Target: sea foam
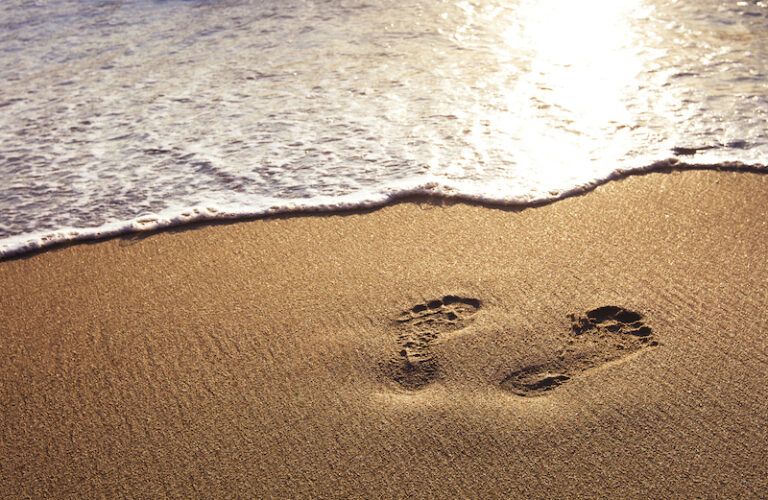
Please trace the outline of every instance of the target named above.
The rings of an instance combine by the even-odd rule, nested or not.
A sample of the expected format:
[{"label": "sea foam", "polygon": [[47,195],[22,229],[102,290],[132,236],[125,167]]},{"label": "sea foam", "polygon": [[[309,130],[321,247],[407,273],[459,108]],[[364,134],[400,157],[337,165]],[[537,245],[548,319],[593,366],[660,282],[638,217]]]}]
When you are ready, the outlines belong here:
[{"label": "sea foam", "polygon": [[336,2],[321,5],[299,0],[252,2],[58,2],[35,4],[14,0],[0,4],[0,238],[0,258],[56,244],[161,228],[197,221],[244,218],[274,213],[341,210],[378,206],[412,194],[430,195],[507,205],[540,203],[587,190],[602,182],[628,173],[665,168],[747,168],[759,172],[768,161],[768,36],[768,8],[763,2],[724,4],[713,0],[678,2],[627,0],[620,2],[517,1],[376,3]]}]

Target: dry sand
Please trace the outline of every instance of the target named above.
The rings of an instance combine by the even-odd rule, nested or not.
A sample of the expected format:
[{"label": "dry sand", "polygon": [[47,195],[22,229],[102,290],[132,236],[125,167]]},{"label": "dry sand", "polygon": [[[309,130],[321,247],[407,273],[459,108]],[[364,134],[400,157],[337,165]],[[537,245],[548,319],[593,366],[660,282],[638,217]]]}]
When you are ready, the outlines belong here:
[{"label": "dry sand", "polygon": [[507,210],[460,204],[409,201],[366,213],[274,218],[72,246],[0,263],[0,402],[0,497],[388,497],[657,497],[761,497],[768,492],[768,176],[701,171],[638,176],[607,184],[586,195],[535,208]]}]

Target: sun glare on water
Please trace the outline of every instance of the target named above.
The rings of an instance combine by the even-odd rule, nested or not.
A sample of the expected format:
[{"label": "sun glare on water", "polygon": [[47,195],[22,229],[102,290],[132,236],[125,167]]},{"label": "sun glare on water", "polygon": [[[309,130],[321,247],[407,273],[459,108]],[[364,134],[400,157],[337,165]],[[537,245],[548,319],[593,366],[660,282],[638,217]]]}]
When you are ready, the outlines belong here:
[{"label": "sun glare on water", "polygon": [[[509,11],[509,15],[495,17],[501,42],[497,48],[499,60],[515,60],[515,78],[506,80],[499,93],[500,101],[484,118],[493,123],[498,133],[493,140],[507,140],[507,145],[492,144],[481,134],[473,134],[475,148],[505,148],[518,166],[546,169],[546,176],[572,179],[592,176],[594,172],[580,174],[577,166],[599,158],[621,156],[632,148],[631,131],[637,127],[637,119],[629,105],[629,99],[637,97],[639,86],[638,76],[644,69],[641,47],[642,40],[633,21],[649,11],[641,0],[589,1],[550,0],[546,1],[523,1]],[[506,77],[500,72],[487,77],[501,81]],[[521,157],[520,150],[528,151],[532,157]],[[524,143],[526,148],[516,148],[519,143]]]}]

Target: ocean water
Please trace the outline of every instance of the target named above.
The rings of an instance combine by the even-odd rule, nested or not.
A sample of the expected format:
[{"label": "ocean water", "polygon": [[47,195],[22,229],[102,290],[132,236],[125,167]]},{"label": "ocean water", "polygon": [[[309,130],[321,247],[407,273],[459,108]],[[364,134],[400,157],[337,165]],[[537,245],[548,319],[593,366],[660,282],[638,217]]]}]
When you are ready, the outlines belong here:
[{"label": "ocean water", "polygon": [[768,161],[768,4],[764,1],[662,0],[616,0],[334,1],[282,0],[162,1],[4,0],[0,5],[0,258],[61,242],[157,228],[192,221],[304,210],[330,210],[377,205],[407,194],[426,193],[506,204],[541,202],[584,190],[623,173],[666,166],[746,166],[760,170]]}]

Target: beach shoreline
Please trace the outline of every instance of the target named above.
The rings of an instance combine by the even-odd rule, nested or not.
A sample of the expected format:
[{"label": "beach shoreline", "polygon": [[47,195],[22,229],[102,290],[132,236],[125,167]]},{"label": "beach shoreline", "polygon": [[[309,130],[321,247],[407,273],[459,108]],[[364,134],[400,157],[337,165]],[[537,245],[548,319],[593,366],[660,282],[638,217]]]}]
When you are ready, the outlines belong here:
[{"label": "beach shoreline", "polygon": [[400,203],[433,204],[441,205],[458,203],[495,209],[517,211],[543,206],[573,197],[582,196],[604,184],[619,181],[628,177],[662,173],[668,174],[680,171],[704,171],[767,174],[768,166],[761,163],[725,162],[714,164],[684,162],[673,157],[653,162],[643,167],[626,171],[615,171],[606,177],[560,192],[550,192],[548,196],[523,199],[490,198],[485,194],[466,194],[452,186],[429,182],[419,184],[385,195],[381,194],[371,199],[361,199],[359,195],[335,197],[336,202],[316,204],[277,205],[269,209],[260,209],[249,207],[222,210],[214,204],[202,204],[167,211],[160,214],[148,214],[96,226],[33,232],[0,238],[0,261],[24,258],[53,249],[74,245],[93,243],[116,238],[140,238],[166,231],[180,231],[199,228],[208,225],[229,224],[276,218],[362,214]]},{"label": "beach shoreline", "polygon": [[586,194],[535,207],[506,209],[421,197],[358,212],[272,216],[249,221],[216,223],[63,247],[0,262],[0,350],[6,358],[0,372],[3,405],[0,450],[0,497],[128,496],[133,497],[581,497],[757,497],[768,488],[768,418],[764,403],[768,394],[768,175],[693,170],[632,176],[605,184]]}]

